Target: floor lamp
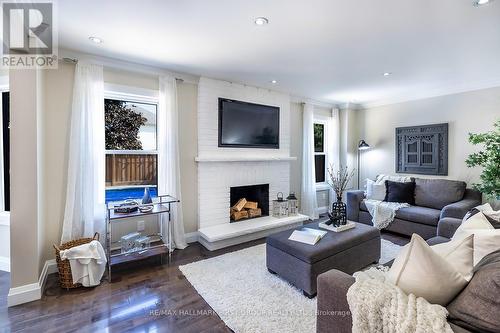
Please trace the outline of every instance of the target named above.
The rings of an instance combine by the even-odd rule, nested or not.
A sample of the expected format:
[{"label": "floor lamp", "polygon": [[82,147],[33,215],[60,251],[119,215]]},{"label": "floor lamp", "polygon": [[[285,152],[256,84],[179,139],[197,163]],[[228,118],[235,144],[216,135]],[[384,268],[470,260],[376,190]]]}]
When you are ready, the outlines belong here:
[{"label": "floor lamp", "polygon": [[360,153],[363,149],[364,150],[370,149],[370,147],[364,140],[360,140],[358,144],[357,164],[358,168],[357,169],[357,179],[358,191],[360,188]]}]

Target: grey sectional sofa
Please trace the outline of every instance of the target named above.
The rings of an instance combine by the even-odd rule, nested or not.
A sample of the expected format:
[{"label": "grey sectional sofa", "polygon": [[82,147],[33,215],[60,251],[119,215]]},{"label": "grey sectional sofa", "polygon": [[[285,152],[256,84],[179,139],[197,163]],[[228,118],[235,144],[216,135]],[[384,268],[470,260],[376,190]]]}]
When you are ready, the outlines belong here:
[{"label": "grey sectional sofa", "polygon": [[[442,179],[423,179],[415,178],[415,205],[407,208],[403,208],[397,211],[395,220],[385,229],[390,231],[405,235],[410,236],[414,233],[418,234],[426,240],[436,236],[439,221],[445,219],[457,219],[461,220],[466,213],[474,207],[481,204],[482,197],[480,192],[472,189],[466,189],[466,183],[461,181],[448,180]],[[372,225],[372,218],[363,202],[364,196],[364,191],[348,191],[346,196],[347,202],[347,216],[349,220]]]},{"label": "grey sectional sofa", "polygon": [[[446,307],[449,313],[448,321],[454,333],[491,332],[500,332],[500,320],[498,316],[500,305],[498,301],[498,294],[500,290],[500,250],[486,256],[474,269],[474,275],[468,286],[457,295]],[[347,298],[347,291],[355,281],[352,276],[335,269],[319,275],[317,282],[317,333],[327,333],[331,332],[342,333],[352,333],[352,319]],[[448,238],[442,235],[438,235],[432,239],[434,245]],[[448,227],[454,227],[452,222]],[[445,224],[452,221],[448,220]]]}]

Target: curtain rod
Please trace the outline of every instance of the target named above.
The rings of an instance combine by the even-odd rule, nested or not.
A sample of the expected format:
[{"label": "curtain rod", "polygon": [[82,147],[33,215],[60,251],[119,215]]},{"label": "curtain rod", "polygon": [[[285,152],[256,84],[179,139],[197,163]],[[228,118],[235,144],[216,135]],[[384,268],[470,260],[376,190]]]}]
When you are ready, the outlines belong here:
[{"label": "curtain rod", "polygon": [[[67,63],[74,64],[78,63],[78,59],[74,58],[65,57],[61,59],[63,60],[63,61]],[[184,79],[176,77],[175,78],[176,80],[180,82],[184,82]]]}]

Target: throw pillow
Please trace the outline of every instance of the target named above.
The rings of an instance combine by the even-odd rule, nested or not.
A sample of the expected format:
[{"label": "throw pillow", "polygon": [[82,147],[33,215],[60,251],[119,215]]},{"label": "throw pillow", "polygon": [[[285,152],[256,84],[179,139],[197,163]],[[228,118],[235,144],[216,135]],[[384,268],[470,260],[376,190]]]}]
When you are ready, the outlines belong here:
[{"label": "throw pillow", "polygon": [[479,212],[478,213],[471,216],[467,218],[465,216],[461,224],[457,229],[454,234],[453,238],[462,231],[464,230],[471,229],[495,229],[492,225],[488,220],[483,213]]},{"label": "throw pillow", "polygon": [[500,229],[500,210],[497,211],[493,210],[493,209],[489,203],[488,203],[481,205],[474,208],[470,211],[470,216],[474,215],[478,212],[482,212],[495,229]]},{"label": "throw pillow", "polygon": [[447,307],[449,314],[449,321],[474,332],[500,332],[500,303],[497,296],[500,295],[500,250],[486,256],[474,269],[475,273],[472,279],[467,286]]},{"label": "throw pillow", "polygon": [[384,201],[390,202],[407,203],[411,205],[415,205],[415,199],[414,195],[415,187],[415,182],[407,182],[403,183],[386,180],[385,183],[386,191],[386,195]]},{"label": "throw pillow", "polygon": [[485,256],[500,249],[500,229],[463,229],[457,231],[451,240],[464,239],[470,235],[474,235],[474,265],[478,264]]},{"label": "throw pillow", "polygon": [[474,260],[473,252],[474,248],[474,235],[469,235],[468,237],[431,246],[434,251],[454,266],[457,270],[463,276],[469,281],[472,277],[473,274]]},{"label": "throw pillow", "polygon": [[366,179],[367,185],[367,199],[370,199],[382,201],[384,200],[386,193],[385,183],[379,184],[370,179]]},{"label": "throw pillow", "polygon": [[[467,285],[467,281],[454,266],[438,254],[417,234],[413,234],[410,243],[405,246],[400,252],[388,273],[388,280],[403,290],[406,294],[413,294],[418,297],[422,297],[430,303],[435,304],[446,305]],[[471,249],[466,242],[464,242],[465,252],[469,255]]]}]

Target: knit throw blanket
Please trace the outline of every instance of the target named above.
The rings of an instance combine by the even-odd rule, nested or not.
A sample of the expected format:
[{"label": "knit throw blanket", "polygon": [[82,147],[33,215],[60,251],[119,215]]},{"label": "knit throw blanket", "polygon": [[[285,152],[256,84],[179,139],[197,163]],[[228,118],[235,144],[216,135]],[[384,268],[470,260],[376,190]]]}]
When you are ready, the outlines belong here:
[{"label": "knit throw blanket", "polygon": [[347,298],[352,315],[353,327],[351,332],[356,333],[370,332],[375,333],[405,333],[409,332],[424,333],[454,333],[446,320],[448,312],[444,307],[428,303],[424,298],[407,295],[399,288],[385,279],[387,268],[377,268],[373,267],[366,271],[355,273],[356,282],[348,289]]},{"label": "knit throw blanket", "polygon": [[408,207],[411,205],[404,203],[388,202],[370,199],[365,199],[364,202],[369,212],[372,217],[372,222],[374,226],[380,230],[387,227],[394,219],[397,211],[401,208]]}]

